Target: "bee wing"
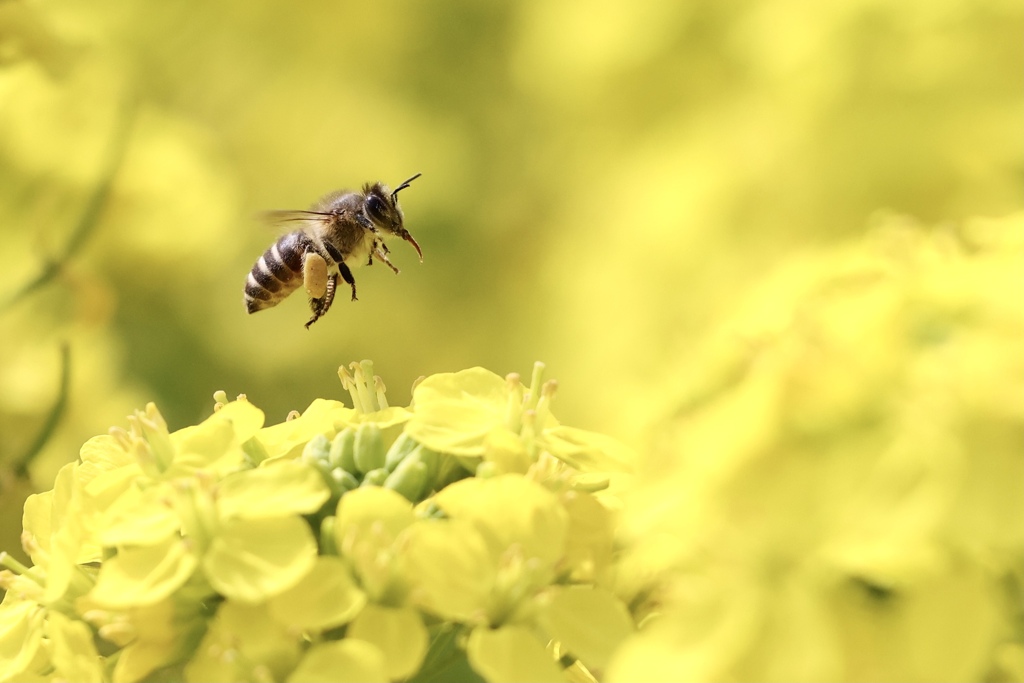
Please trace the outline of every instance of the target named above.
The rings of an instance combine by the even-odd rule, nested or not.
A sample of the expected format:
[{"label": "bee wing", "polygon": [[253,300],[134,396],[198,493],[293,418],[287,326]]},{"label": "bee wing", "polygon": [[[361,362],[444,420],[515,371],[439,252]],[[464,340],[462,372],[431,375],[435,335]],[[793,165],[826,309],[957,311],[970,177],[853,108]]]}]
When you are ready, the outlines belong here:
[{"label": "bee wing", "polygon": [[301,230],[307,233],[315,233],[320,225],[326,224],[330,219],[330,215],[321,212],[298,210],[273,210],[259,213],[258,215],[262,222],[271,229],[281,234],[297,230]]},{"label": "bee wing", "polygon": [[263,221],[271,225],[279,225],[297,222],[310,222],[325,221],[332,215],[327,213],[321,212],[301,210],[274,210],[262,212],[260,215]]}]

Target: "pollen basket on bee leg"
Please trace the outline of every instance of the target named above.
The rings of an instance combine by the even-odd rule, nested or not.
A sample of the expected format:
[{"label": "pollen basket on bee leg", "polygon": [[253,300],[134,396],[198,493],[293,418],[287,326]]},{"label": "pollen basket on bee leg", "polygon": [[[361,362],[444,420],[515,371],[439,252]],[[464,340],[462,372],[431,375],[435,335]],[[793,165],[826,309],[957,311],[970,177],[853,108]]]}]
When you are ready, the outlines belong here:
[{"label": "pollen basket on bee leg", "polygon": [[324,296],[327,286],[328,275],[326,259],[314,252],[308,252],[305,257],[303,264],[303,282],[306,292],[311,298],[318,299]]}]

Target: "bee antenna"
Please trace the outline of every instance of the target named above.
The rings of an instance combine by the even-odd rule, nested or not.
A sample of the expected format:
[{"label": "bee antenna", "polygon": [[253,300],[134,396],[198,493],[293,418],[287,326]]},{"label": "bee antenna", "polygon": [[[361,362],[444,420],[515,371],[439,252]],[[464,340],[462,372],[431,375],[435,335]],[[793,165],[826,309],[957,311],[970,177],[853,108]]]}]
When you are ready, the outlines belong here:
[{"label": "bee antenna", "polygon": [[392,199],[396,201],[398,192],[409,187],[410,183],[422,175],[422,173],[417,173],[400,184],[391,194]]}]

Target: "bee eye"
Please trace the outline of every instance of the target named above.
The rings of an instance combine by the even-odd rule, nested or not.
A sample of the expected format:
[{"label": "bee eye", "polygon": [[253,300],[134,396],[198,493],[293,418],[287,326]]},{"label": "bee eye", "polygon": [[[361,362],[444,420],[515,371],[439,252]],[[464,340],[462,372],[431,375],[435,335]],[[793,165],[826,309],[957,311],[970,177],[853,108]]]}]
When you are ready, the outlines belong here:
[{"label": "bee eye", "polygon": [[372,218],[381,221],[385,220],[385,215],[386,209],[383,201],[375,195],[372,194],[367,197],[366,203],[366,207]]}]

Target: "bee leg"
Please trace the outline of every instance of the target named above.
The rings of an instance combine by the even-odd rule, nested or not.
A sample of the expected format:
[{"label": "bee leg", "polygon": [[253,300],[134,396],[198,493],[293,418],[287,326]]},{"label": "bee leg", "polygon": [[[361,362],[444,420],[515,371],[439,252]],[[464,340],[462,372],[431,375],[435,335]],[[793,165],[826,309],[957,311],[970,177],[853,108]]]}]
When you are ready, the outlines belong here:
[{"label": "bee leg", "polygon": [[379,260],[386,264],[396,275],[400,273],[400,269],[393,265],[387,257],[387,252],[385,246],[384,250],[378,249],[375,252]]},{"label": "bee leg", "polygon": [[355,279],[349,267],[342,261],[338,263],[340,273],[345,282],[349,284],[351,288],[352,294],[351,301],[357,301]]},{"label": "bee leg", "polygon": [[332,304],[335,296],[338,274],[332,274],[328,280],[324,295],[321,300],[322,301],[320,315],[324,315],[328,311]]},{"label": "bee leg", "polygon": [[308,330],[310,326],[318,320],[322,315],[322,303],[320,299],[310,298],[308,303],[313,314],[311,318],[305,323],[305,328]]},{"label": "bee leg", "polygon": [[327,262],[320,254],[314,251],[307,251],[303,263],[303,282],[305,290],[311,299],[317,299],[323,297],[326,287],[328,278],[327,271]]},{"label": "bee leg", "polygon": [[366,216],[362,213],[356,213],[355,216],[356,221],[363,227],[368,230],[376,234],[379,232],[377,228],[371,220]]},{"label": "bee leg", "polygon": [[344,259],[344,257],[340,251],[329,242],[324,242],[323,246],[334,263],[341,263]]},{"label": "bee leg", "polygon": [[314,316],[305,324],[306,330],[328,311],[332,305],[336,289],[337,279],[337,274],[332,274],[327,280],[323,296],[319,298],[310,298],[309,303]]}]

